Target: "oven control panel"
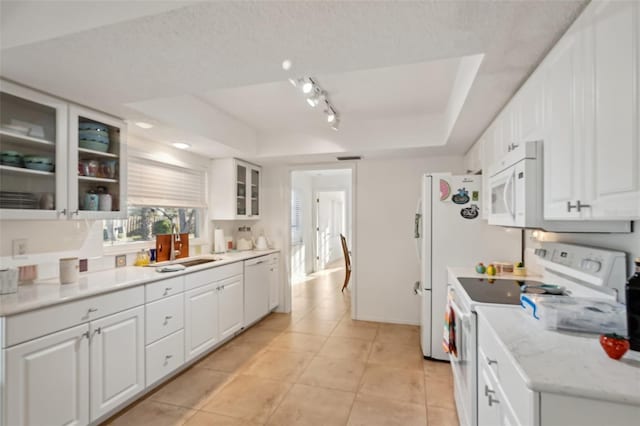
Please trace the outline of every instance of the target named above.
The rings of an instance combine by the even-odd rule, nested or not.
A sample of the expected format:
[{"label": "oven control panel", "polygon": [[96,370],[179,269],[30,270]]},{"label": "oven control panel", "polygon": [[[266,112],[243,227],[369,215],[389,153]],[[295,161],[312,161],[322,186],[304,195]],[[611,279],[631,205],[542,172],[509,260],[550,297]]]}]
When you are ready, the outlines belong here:
[{"label": "oven control panel", "polygon": [[592,285],[614,289],[620,297],[623,290],[627,271],[626,264],[626,253],[599,248],[552,242],[544,242],[542,247],[534,250],[545,269]]}]

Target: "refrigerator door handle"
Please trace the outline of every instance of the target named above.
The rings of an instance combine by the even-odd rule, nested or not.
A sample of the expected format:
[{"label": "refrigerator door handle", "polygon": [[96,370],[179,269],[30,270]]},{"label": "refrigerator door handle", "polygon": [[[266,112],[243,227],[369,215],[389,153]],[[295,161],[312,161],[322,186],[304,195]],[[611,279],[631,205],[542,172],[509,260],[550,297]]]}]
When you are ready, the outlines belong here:
[{"label": "refrigerator door handle", "polygon": [[414,224],[414,237],[415,239],[419,239],[420,237],[420,227],[421,215],[420,213],[416,213],[415,215]]}]

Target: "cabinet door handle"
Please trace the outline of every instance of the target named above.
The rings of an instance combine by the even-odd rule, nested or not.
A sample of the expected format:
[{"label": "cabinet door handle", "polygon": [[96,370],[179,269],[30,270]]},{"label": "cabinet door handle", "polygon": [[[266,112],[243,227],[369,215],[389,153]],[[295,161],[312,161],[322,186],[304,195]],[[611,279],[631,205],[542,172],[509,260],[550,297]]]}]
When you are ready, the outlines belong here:
[{"label": "cabinet door handle", "polygon": [[584,208],[591,208],[591,205],[587,204],[582,204],[580,200],[578,200],[577,203],[576,207],[578,212],[579,212]]},{"label": "cabinet door handle", "polygon": [[486,386],[485,384],[485,396],[487,396],[487,398],[490,394],[494,394],[495,392],[495,391],[490,389],[487,384]]},{"label": "cabinet door handle", "polygon": [[173,355],[166,355],[165,358],[167,360],[171,359],[172,357],[173,359]]},{"label": "cabinet door handle", "polygon": [[80,339],[85,338],[89,339],[90,337],[90,333],[91,332],[87,331],[83,333],[82,333],[80,337]]},{"label": "cabinet door handle", "polygon": [[578,204],[573,205],[572,206],[571,201],[567,201],[567,212],[571,213],[570,212],[574,209],[577,209],[579,212]]},{"label": "cabinet door handle", "polygon": [[166,289],[165,287],[164,293],[163,295],[165,296],[169,294],[169,293],[172,289],[171,287],[167,287]]},{"label": "cabinet door handle", "polygon": [[167,324],[169,320],[173,318],[172,316],[168,315],[164,317],[166,318],[165,319],[164,323]]},{"label": "cabinet door handle", "polygon": [[94,313],[98,311],[98,309],[96,308],[89,308],[88,311],[88,313]]},{"label": "cabinet door handle", "polygon": [[255,265],[261,264],[265,262],[262,260],[257,262],[256,261]]},{"label": "cabinet door handle", "polygon": [[101,334],[101,327],[98,327],[98,328],[94,330],[92,336],[96,334]]},{"label": "cabinet door handle", "polygon": [[63,210],[59,210],[58,213],[59,215],[63,215],[63,216],[67,214],[67,209],[61,209]]},{"label": "cabinet door handle", "polygon": [[488,357],[486,359],[488,365],[497,364],[498,364],[498,361],[497,360],[493,360]]},{"label": "cabinet door handle", "polygon": [[488,397],[488,404],[489,406],[493,406],[493,404],[499,404],[500,401],[492,397],[494,396],[490,395]]},{"label": "cabinet door handle", "polygon": [[75,216],[79,215],[79,210],[77,209],[74,211],[70,212],[71,216],[77,215]]}]

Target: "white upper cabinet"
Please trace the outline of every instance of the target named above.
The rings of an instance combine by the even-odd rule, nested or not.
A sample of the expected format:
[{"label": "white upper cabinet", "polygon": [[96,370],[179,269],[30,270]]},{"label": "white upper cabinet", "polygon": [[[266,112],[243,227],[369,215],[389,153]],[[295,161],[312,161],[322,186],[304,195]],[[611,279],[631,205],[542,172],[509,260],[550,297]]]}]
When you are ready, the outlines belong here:
[{"label": "white upper cabinet", "polygon": [[0,79],[0,219],[35,219],[48,220],[66,217],[67,210],[67,122],[68,104],[60,100]]},{"label": "white upper cabinet", "polygon": [[627,1],[602,1],[593,3],[588,13],[589,26],[586,59],[589,64],[585,92],[589,97],[586,103],[585,120],[589,133],[585,140],[584,172],[586,208],[587,217],[602,219],[634,219],[640,217],[640,147],[638,95],[640,91],[640,74],[638,69],[640,54],[638,3]]},{"label": "white upper cabinet", "polygon": [[0,219],[109,219],[126,217],[126,125],[123,121],[101,113],[77,106],[0,79]]},{"label": "white upper cabinet", "polygon": [[95,111],[72,105],[69,110],[69,209],[72,217],[87,219],[104,219],[127,218],[126,188],[126,172],[127,168],[126,145],[127,128],[123,121]]},{"label": "white upper cabinet", "polygon": [[261,184],[262,172],[260,167],[237,159],[230,158],[212,160],[209,174],[210,182],[210,219],[215,220],[259,219],[262,207],[261,202]]},{"label": "white upper cabinet", "polygon": [[557,44],[546,59],[544,74],[544,124],[544,213],[545,219],[580,219],[581,215],[577,208],[569,208],[580,196],[583,182],[578,174],[582,162],[579,151],[583,140],[578,136],[583,120],[579,113],[582,100],[579,86],[581,79],[580,34],[574,26]]},{"label": "white upper cabinet", "polygon": [[[640,3],[631,1],[602,1],[590,3],[531,76],[475,144],[482,147],[481,166],[485,177],[498,158],[506,154],[513,145],[532,140],[543,140],[544,160],[544,220],[580,220],[623,221],[640,219],[640,41]],[[483,190],[483,218],[490,201],[490,193]]]},{"label": "white upper cabinet", "polygon": [[546,59],[544,172],[545,188],[545,219],[616,220],[631,220],[640,218],[640,178],[638,168],[640,158],[637,103],[639,90],[638,55],[638,4],[634,2],[602,1],[591,3]]}]

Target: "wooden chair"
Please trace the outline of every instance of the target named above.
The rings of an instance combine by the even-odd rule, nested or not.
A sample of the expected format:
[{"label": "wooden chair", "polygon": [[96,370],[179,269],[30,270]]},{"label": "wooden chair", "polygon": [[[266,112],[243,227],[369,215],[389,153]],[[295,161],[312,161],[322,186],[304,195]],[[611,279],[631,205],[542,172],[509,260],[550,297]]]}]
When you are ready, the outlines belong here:
[{"label": "wooden chair", "polygon": [[345,261],[345,279],[341,291],[343,291],[348,285],[351,273],[351,262],[350,258],[351,254],[349,250],[347,244],[346,239],[341,233],[340,235],[341,243],[344,257]]}]

